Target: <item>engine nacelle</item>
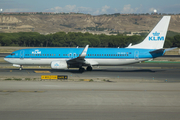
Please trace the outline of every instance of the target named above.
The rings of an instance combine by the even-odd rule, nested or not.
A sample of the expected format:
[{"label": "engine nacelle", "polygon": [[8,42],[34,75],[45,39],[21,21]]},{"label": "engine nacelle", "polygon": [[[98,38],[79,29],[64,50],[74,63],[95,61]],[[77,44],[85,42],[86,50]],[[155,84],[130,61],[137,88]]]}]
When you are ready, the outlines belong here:
[{"label": "engine nacelle", "polygon": [[51,64],[51,68],[54,69],[67,69],[68,67],[67,62],[64,60],[60,60],[58,61],[52,61]]}]

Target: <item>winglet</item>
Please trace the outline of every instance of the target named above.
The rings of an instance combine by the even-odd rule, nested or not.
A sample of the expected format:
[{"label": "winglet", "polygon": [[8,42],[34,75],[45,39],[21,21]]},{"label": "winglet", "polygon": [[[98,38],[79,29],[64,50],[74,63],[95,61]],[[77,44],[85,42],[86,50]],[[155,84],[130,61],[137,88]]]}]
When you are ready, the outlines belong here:
[{"label": "winglet", "polygon": [[85,57],[88,49],[89,45],[86,45],[86,46],[83,51],[79,57]]},{"label": "winglet", "polygon": [[130,43],[127,48],[131,47],[132,45],[132,43]]}]

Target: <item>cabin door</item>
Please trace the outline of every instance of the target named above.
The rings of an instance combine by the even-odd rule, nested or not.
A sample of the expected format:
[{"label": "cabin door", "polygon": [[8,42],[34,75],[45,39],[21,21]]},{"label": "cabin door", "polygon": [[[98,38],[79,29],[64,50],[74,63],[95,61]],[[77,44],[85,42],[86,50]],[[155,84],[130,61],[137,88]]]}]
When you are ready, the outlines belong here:
[{"label": "cabin door", "polygon": [[24,50],[23,50],[21,51],[20,52],[20,59],[24,59]]},{"label": "cabin door", "polygon": [[139,51],[136,51],[135,50],[134,55],[135,60],[139,60]]}]

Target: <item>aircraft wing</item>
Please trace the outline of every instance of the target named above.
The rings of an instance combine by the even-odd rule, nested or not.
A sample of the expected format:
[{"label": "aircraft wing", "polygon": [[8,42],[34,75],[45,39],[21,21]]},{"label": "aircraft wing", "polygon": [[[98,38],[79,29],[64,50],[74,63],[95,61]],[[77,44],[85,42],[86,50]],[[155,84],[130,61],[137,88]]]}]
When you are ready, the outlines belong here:
[{"label": "aircraft wing", "polygon": [[88,62],[84,60],[86,59],[84,59],[87,53],[87,52],[89,45],[86,45],[86,46],[83,51],[80,55],[79,57],[72,59],[68,60],[67,63],[71,65],[78,66],[76,65],[80,66],[85,65],[89,65],[91,64],[87,63]]}]

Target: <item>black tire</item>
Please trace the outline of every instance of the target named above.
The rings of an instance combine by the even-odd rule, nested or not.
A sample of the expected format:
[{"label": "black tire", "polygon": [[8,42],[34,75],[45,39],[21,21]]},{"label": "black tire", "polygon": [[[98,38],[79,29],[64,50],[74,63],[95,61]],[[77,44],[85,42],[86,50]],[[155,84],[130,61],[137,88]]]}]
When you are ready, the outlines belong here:
[{"label": "black tire", "polygon": [[88,71],[92,71],[92,67],[90,66],[88,66],[86,70]]},{"label": "black tire", "polygon": [[86,70],[83,68],[79,68],[79,72],[84,72]]}]

